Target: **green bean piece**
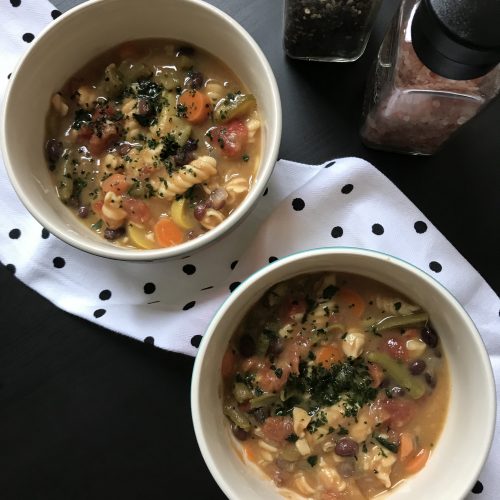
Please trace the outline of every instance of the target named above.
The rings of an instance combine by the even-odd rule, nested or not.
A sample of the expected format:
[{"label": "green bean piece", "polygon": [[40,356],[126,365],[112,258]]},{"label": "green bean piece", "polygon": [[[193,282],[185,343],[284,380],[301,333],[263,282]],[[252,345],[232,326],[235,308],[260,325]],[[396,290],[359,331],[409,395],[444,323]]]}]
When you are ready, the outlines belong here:
[{"label": "green bean piece", "polygon": [[102,85],[103,89],[107,96],[111,97],[115,97],[122,91],[124,86],[121,74],[116,66],[116,64],[112,63],[105,68],[104,73],[104,81]]},{"label": "green bean piece", "polygon": [[420,312],[412,314],[401,316],[392,316],[385,318],[378,322],[372,324],[371,328],[374,333],[379,333],[386,330],[396,328],[402,328],[411,326],[424,325],[429,321],[429,315],[425,312]]},{"label": "green bean piece", "polygon": [[217,123],[224,123],[240,116],[246,115],[254,109],[256,105],[256,98],[251,94],[229,94],[226,98],[220,100],[215,107],[214,112],[214,118]]},{"label": "green bean piece", "polygon": [[229,401],[224,404],[223,411],[226,416],[237,426],[241,428],[246,431],[249,431],[251,428],[251,424],[247,416],[241,411],[236,407],[236,402],[232,401]]},{"label": "green bean piece", "polygon": [[237,382],[238,383],[235,383],[233,387],[233,391],[232,391],[235,398],[238,403],[242,403],[252,398],[253,398],[254,395],[252,391],[246,384]]},{"label": "green bean piece", "polygon": [[394,380],[398,385],[407,390],[412,399],[419,399],[425,394],[426,388],[422,379],[413,376],[409,371],[405,365],[399,363],[388,355],[380,352],[369,352],[367,355],[367,361],[379,364]]},{"label": "green bean piece", "polygon": [[266,393],[261,395],[254,398],[250,399],[250,405],[252,409],[253,409],[266,406],[271,406],[271,405],[279,400],[279,395],[272,393]]},{"label": "green bean piece", "polygon": [[303,457],[295,445],[286,445],[282,450],[280,454],[280,457],[289,462],[294,462],[299,460]]}]

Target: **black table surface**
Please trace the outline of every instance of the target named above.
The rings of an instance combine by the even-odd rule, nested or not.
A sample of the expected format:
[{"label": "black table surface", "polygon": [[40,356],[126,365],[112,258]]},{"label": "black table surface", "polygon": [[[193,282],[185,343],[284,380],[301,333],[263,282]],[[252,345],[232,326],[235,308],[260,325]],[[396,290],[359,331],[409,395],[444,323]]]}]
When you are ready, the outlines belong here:
[{"label": "black table surface", "polygon": [[[191,421],[189,395],[193,359],[123,337],[61,311],[13,277],[5,267],[0,266],[0,493],[1,499],[150,499],[180,497],[173,492],[185,491],[184,498],[220,499],[225,498],[206,468],[196,443]],[[282,49],[282,0],[210,0],[214,4],[238,20],[259,43],[275,72],[283,103],[283,134],[279,157],[309,163],[319,163],[340,156],[360,156],[372,162],[406,194],[480,273],[496,292],[500,292],[499,250],[500,246],[500,103],[499,99],[458,132],[441,152],[433,157],[411,157],[369,150],[361,144],[358,132],[362,99],[367,73],[398,1],[386,0],[379,14],[365,54],[356,63],[344,64],[298,62],[286,58]],[[64,11],[81,2],[77,0],[55,0],[56,7]]]}]

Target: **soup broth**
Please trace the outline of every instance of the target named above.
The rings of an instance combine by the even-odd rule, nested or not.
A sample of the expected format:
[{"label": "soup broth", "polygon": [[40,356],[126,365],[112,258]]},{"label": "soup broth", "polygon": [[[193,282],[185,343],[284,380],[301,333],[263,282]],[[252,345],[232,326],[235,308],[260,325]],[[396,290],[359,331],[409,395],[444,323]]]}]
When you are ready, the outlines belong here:
[{"label": "soup broth", "polygon": [[255,463],[286,494],[292,492],[311,499],[368,499],[388,490],[423,468],[431,455],[443,426],[449,401],[450,385],[446,359],[428,314],[400,293],[370,279],[343,273],[319,273],[299,276],[274,286],[250,309],[232,336],[221,367],[223,383],[223,410],[246,459]]},{"label": "soup broth", "polygon": [[47,119],[46,155],[58,196],[89,228],[117,245],[142,249],[172,246],[196,237],[217,226],[235,210],[251,188],[259,164],[260,146],[260,120],[256,100],[234,73],[221,61],[201,48],[189,46],[172,40],[151,39],[127,42],[97,57],[71,78],[52,99]]}]

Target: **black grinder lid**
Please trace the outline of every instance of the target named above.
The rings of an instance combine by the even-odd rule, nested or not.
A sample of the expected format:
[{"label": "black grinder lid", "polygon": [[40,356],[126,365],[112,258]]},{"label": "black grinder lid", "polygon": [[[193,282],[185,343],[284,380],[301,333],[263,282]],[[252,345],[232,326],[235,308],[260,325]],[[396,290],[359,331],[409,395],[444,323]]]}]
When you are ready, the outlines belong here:
[{"label": "black grinder lid", "polygon": [[423,63],[432,71],[444,77],[457,80],[465,80],[479,77],[487,73],[500,62],[500,0],[422,0],[416,10],[411,27],[412,43],[416,53]]}]

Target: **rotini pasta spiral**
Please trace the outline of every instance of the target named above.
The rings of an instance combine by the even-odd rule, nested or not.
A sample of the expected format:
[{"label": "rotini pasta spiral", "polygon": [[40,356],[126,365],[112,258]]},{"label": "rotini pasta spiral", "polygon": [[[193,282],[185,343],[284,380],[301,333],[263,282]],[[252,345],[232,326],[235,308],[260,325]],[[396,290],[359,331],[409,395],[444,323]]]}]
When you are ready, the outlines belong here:
[{"label": "rotini pasta spiral", "polygon": [[238,176],[230,179],[224,186],[224,189],[228,192],[228,197],[226,203],[228,205],[233,205],[238,199],[242,195],[247,193],[249,188],[247,179],[240,176]]},{"label": "rotini pasta spiral", "polygon": [[255,118],[250,118],[246,121],[246,125],[248,132],[248,143],[252,143],[255,141],[256,137],[256,133],[259,129],[261,125],[261,121]]},{"label": "rotini pasta spiral", "polygon": [[156,178],[151,181],[152,185],[157,191],[159,196],[167,200],[174,199],[176,195],[181,195],[191,187],[196,184],[202,183],[217,173],[217,163],[214,158],[207,156],[201,156],[172,174],[165,179]]},{"label": "rotini pasta spiral", "polygon": [[210,99],[213,105],[223,98],[226,92],[224,88],[223,84],[222,84],[216,80],[209,80],[205,86],[205,91],[207,95]]}]

